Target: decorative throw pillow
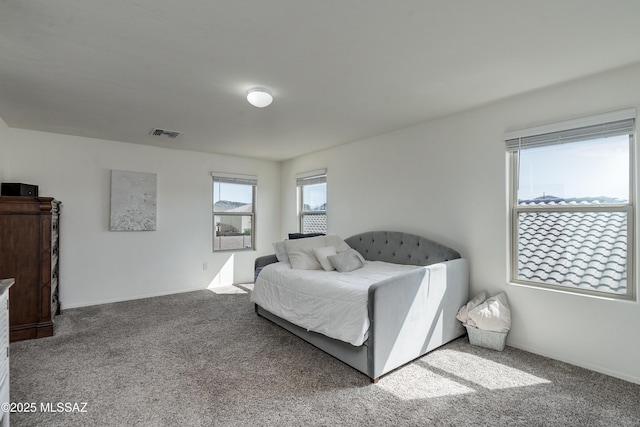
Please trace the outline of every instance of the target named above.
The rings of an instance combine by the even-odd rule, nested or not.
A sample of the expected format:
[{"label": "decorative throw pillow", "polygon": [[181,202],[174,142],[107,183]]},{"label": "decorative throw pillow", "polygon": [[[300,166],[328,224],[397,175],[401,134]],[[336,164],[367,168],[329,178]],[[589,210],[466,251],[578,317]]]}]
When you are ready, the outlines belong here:
[{"label": "decorative throw pillow", "polygon": [[364,266],[365,261],[361,254],[354,249],[351,248],[346,251],[327,257],[332,266],[339,272],[349,272]]},{"label": "decorative throw pillow", "polygon": [[327,257],[337,254],[335,246],[326,246],[328,247],[314,248],[314,253],[322,267],[326,271],[332,271],[336,269],[331,265]]},{"label": "decorative throw pillow", "polygon": [[284,243],[289,260],[293,269],[316,270],[321,270],[322,268],[313,250],[315,248],[323,247],[327,246],[325,242],[325,236],[317,236],[308,238],[291,240],[285,240]]},{"label": "decorative throw pillow", "polygon": [[337,253],[341,253],[351,248],[348,245],[343,239],[336,235],[320,236],[297,239],[290,239],[284,241],[285,248],[291,264],[292,268],[297,269],[318,270],[323,269],[313,250],[315,248],[331,246],[335,248]]},{"label": "decorative throw pillow", "polygon": [[276,242],[272,243],[277,259],[281,262],[288,262],[289,260],[286,250],[285,246],[284,241],[279,241],[281,242]]},{"label": "decorative throw pillow", "polygon": [[347,251],[350,247],[340,236],[336,235],[326,235],[325,238],[326,246],[331,246],[335,247],[337,253],[339,253]]}]

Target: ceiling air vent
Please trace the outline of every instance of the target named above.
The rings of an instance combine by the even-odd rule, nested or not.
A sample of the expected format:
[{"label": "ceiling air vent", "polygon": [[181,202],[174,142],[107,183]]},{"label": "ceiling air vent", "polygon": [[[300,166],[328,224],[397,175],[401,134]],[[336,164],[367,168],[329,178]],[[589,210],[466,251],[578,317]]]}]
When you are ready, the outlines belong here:
[{"label": "ceiling air vent", "polygon": [[182,135],[182,132],[167,130],[156,128],[155,128],[149,133],[151,134],[149,135],[163,137],[161,136],[167,137],[171,139],[176,139]]}]

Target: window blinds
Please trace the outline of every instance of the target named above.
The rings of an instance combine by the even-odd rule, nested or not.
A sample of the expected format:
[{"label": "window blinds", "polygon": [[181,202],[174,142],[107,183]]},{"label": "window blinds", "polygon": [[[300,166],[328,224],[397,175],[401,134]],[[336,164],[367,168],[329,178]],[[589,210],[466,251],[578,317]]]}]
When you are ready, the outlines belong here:
[{"label": "window blinds", "polygon": [[522,149],[533,148],[616,136],[631,134],[635,132],[635,109],[629,109],[618,112],[576,120],[514,132],[505,135],[506,146],[507,152],[514,152]]},{"label": "window blinds", "polygon": [[257,186],[258,181],[257,176],[251,175],[244,175],[224,173],[212,172],[211,174],[214,182],[226,183],[235,184],[241,184]]},{"label": "window blinds", "polygon": [[296,182],[297,186],[310,185],[315,184],[326,183],[326,179],[327,171],[326,169],[322,169],[313,171],[303,173],[296,175]]}]

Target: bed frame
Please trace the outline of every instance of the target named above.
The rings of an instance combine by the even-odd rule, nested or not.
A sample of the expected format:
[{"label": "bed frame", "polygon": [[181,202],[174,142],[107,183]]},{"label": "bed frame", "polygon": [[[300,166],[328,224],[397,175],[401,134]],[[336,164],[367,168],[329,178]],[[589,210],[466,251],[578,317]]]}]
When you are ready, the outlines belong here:
[{"label": "bed frame", "polygon": [[[257,314],[280,326],[371,378],[374,383],[385,374],[464,334],[465,330],[455,316],[460,307],[468,301],[469,285],[469,273],[468,262],[456,251],[426,238],[411,234],[389,231],[375,231],[354,235],[344,240],[367,260],[429,267],[409,271],[401,275],[372,285],[369,290],[368,307],[370,326],[368,338],[363,345],[357,347],[312,331],[308,331],[277,316],[256,304],[255,309]],[[255,261],[256,278],[262,268],[277,261],[276,255],[258,257]]]}]

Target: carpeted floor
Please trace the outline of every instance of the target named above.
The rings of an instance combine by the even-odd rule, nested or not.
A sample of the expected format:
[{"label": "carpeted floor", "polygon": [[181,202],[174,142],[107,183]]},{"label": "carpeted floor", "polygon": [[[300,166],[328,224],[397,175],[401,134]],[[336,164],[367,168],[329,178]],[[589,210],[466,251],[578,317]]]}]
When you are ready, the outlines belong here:
[{"label": "carpeted floor", "polygon": [[[11,343],[11,401],[35,404],[35,413],[11,413],[12,426],[418,426],[422,425],[445,426],[640,426],[640,386],[508,347],[502,353],[470,346],[465,336],[388,375],[372,385],[368,378],[254,313],[247,294],[231,287],[232,293],[203,291],[68,310],[58,317],[55,337]],[[52,412],[50,408],[66,410],[73,412]]]}]

